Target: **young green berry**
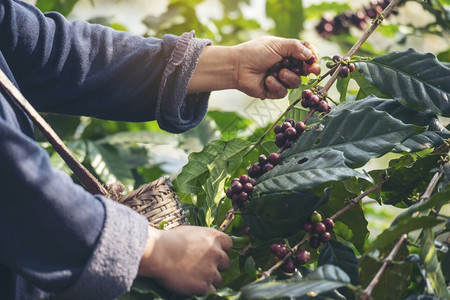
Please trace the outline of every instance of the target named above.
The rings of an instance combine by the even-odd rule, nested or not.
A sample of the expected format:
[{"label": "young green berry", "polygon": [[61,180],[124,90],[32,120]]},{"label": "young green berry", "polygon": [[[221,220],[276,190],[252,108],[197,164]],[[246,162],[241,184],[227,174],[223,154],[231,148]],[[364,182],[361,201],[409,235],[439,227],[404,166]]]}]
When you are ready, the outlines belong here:
[{"label": "young green berry", "polygon": [[299,267],[300,266],[303,265],[309,261],[311,257],[310,252],[306,250],[302,250],[298,252],[295,257],[295,261]]},{"label": "young green berry", "polygon": [[311,215],[310,217],[310,221],[313,223],[321,222],[322,221],[322,217],[320,213],[316,211],[314,211]]}]

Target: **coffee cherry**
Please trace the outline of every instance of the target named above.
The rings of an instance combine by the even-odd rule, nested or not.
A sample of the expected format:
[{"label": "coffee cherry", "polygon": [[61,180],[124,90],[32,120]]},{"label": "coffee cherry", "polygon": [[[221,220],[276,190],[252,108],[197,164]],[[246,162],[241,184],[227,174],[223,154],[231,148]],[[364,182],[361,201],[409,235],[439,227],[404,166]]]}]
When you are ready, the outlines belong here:
[{"label": "coffee cherry", "polygon": [[287,128],[293,127],[292,126],[290,122],[284,122],[282,125],[282,130],[285,132]]},{"label": "coffee cherry", "polygon": [[253,191],[254,187],[249,181],[248,183],[244,184],[243,189],[245,192],[250,193]]},{"label": "coffee cherry", "polygon": [[320,240],[319,236],[314,235],[310,237],[309,244],[311,248],[316,249],[320,247]]},{"label": "coffee cherry", "polygon": [[284,146],[285,149],[291,148],[293,143],[291,140],[286,140]]},{"label": "coffee cherry", "polygon": [[307,89],[302,92],[302,97],[303,99],[307,99],[311,98],[312,95],[313,97],[313,92],[311,90]]},{"label": "coffee cherry", "polygon": [[273,66],[269,68],[268,73],[272,73],[274,72],[278,73],[282,68],[282,66],[281,62],[279,62],[273,65]]},{"label": "coffee cherry", "polygon": [[276,136],[275,140],[275,144],[279,147],[282,147],[285,143],[286,139],[284,133],[278,133]]},{"label": "coffee cherry", "polygon": [[328,112],[331,108],[326,101],[322,100],[317,104],[317,111],[320,112]]},{"label": "coffee cherry", "polygon": [[278,72],[272,72],[267,75],[271,76],[275,77],[274,78],[278,80],[279,77]]},{"label": "coffee cherry", "polygon": [[281,162],[281,158],[280,154],[273,152],[275,153],[271,153],[268,158],[269,163],[270,163],[275,166],[276,165],[277,165]]},{"label": "coffee cherry", "polygon": [[295,128],[297,130],[297,134],[304,132],[306,130],[306,126],[304,122],[300,121],[296,123]]},{"label": "coffee cherry", "polygon": [[244,201],[248,200],[248,194],[244,191],[243,191],[239,193],[239,200]]},{"label": "coffee cherry", "polygon": [[353,72],[355,69],[356,68],[354,64],[352,63],[351,62],[348,66],[350,72]]},{"label": "coffee cherry", "polygon": [[261,175],[262,171],[261,167],[260,167],[259,163],[254,163],[250,168],[248,171],[248,175],[253,178],[259,177]]},{"label": "coffee cherry", "polygon": [[322,222],[318,222],[313,224],[313,232],[318,234],[322,234],[322,233],[326,232],[326,227]]},{"label": "coffee cherry", "polygon": [[238,202],[239,198],[239,194],[233,194],[231,198],[233,202]]},{"label": "coffee cherry", "polygon": [[300,250],[295,257],[295,261],[299,267],[300,266],[303,265],[309,261],[311,257],[310,252],[306,250]]},{"label": "coffee cherry", "polygon": [[244,185],[249,182],[250,178],[247,176],[248,175],[242,174],[239,179],[240,182],[242,182],[240,183]]},{"label": "coffee cherry", "polygon": [[295,122],[294,119],[290,118],[286,118],[288,119],[284,119],[286,120],[284,121],[290,123],[292,127],[295,126]]},{"label": "coffee cherry", "polygon": [[286,138],[290,140],[294,140],[296,138],[297,132],[295,128],[294,127],[290,127],[285,130],[285,134]]},{"label": "coffee cherry", "polygon": [[291,58],[291,67],[294,68],[302,68],[303,66],[303,62],[304,61],[300,60],[294,58]]},{"label": "coffee cherry", "polygon": [[323,243],[324,243],[328,242],[331,238],[331,234],[328,232],[324,232],[318,237],[320,237],[320,241]]},{"label": "coffee cherry", "polygon": [[238,181],[234,181],[231,186],[232,189],[234,193],[240,193],[243,187],[241,183]]},{"label": "coffee cherry", "polygon": [[268,163],[266,164],[265,164],[263,168],[263,172],[265,173],[273,169],[274,167],[272,164]]},{"label": "coffee cherry", "polygon": [[322,222],[326,227],[327,231],[332,231],[334,227],[334,221],[330,218],[326,218],[322,220]]},{"label": "coffee cherry", "polygon": [[289,273],[294,273],[295,271],[295,265],[293,261],[294,260],[289,259],[285,261],[281,267],[284,272]]},{"label": "coffee cherry", "polygon": [[277,134],[283,131],[282,129],[282,125],[280,124],[279,124],[275,126],[274,129],[274,133]]},{"label": "coffee cherry", "polygon": [[317,62],[317,58],[313,55],[312,57],[305,61],[306,64],[311,65]]},{"label": "coffee cherry", "polygon": [[281,63],[284,68],[289,68],[291,64],[291,59],[289,57],[285,57],[285,59],[284,57]]},{"label": "coffee cherry", "polygon": [[276,243],[271,245],[270,251],[279,258],[282,259],[286,256],[288,252],[286,248],[285,244],[282,244]]},{"label": "coffee cherry", "polygon": [[295,73],[295,74],[299,76],[303,75],[303,70],[300,68],[295,68],[295,67],[290,70]]},{"label": "coffee cherry", "polygon": [[339,71],[339,76],[343,78],[345,78],[349,76],[350,70],[347,66],[342,66],[340,70]]},{"label": "coffee cherry", "polygon": [[313,231],[313,224],[310,222],[306,222],[303,227],[304,227],[304,230],[309,233],[312,233]]},{"label": "coffee cherry", "polygon": [[316,211],[314,211],[311,215],[310,217],[310,221],[313,223],[321,222],[322,221],[322,217],[320,213]]},{"label": "coffee cherry", "polygon": [[253,185],[251,186],[255,186],[256,182],[256,180],[254,179],[250,179],[250,182],[249,183]]},{"label": "coffee cherry", "polygon": [[265,165],[267,162],[267,157],[263,154],[261,154],[258,158],[258,160],[261,166]]},{"label": "coffee cherry", "polygon": [[341,56],[337,55],[334,55],[332,58],[333,61],[335,62],[339,62],[341,60]]},{"label": "coffee cherry", "polygon": [[229,187],[226,191],[226,196],[230,199],[232,199],[233,193],[233,191],[231,187]]},{"label": "coffee cherry", "polygon": [[321,100],[320,100],[319,96],[315,95],[313,95],[310,99],[309,101],[310,105],[310,107],[317,107],[317,106]]},{"label": "coffee cherry", "polygon": [[302,107],[307,108],[309,108],[310,107],[309,98],[307,99],[303,98],[301,101],[301,103]]}]

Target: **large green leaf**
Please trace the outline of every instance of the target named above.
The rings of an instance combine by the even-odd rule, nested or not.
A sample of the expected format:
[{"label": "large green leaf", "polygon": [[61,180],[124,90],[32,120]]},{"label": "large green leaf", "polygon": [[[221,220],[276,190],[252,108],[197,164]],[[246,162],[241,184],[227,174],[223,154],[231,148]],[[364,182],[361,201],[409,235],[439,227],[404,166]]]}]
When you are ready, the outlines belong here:
[{"label": "large green leaf", "polygon": [[419,53],[412,49],[400,52],[391,52],[366,62],[356,62],[357,68],[362,71],[362,75],[372,83],[379,90],[383,93],[389,95],[403,104],[417,110],[434,113],[445,116],[450,116],[450,86],[448,83],[450,80],[450,69],[439,62],[434,55]]},{"label": "large green leaf", "polygon": [[280,238],[287,237],[301,230],[302,226],[308,219],[312,212],[318,207],[326,203],[329,196],[328,189],[323,197],[304,192],[293,192],[264,194],[259,198],[255,195],[248,204],[246,213],[244,216],[245,222],[250,228],[250,233],[257,238],[263,240],[274,238]]},{"label": "large green leaf", "polygon": [[322,149],[327,150],[334,149],[343,152],[345,159],[345,164],[350,167],[359,167],[364,165],[369,159],[381,156],[392,150],[396,145],[412,135],[420,133],[424,128],[404,123],[385,112],[377,110],[371,107],[365,107],[357,110],[343,109],[325,118],[322,122],[311,128],[302,135],[292,147],[283,153],[283,161],[292,156],[315,151]]},{"label": "large green leaf", "polygon": [[359,285],[358,272],[358,260],[353,250],[344,244],[334,240],[330,240],[329,242],[324,244],[325,245],[321,248],[320,255],[318,261],[318,266],[327,265],[334,265],[345,271],[350,278],[353,285]]},{"label": "large green leaf", "polygon": [[422,232],[420,242],[420,255],[421,261],[425,268],[427,277],[430,281],[437,296],[447,299],[450,299],[450,293],[446,283],[445,278],[442,272],[441,265],[438,260],[435,245],[434,246],[435,235],[433,230],[429,228],[425,228]]},{"label": "large green leaf", "polygon": [[[401,299],[405,294],[410,283],[410,276],[412,268],[412,264],[408,262],[403,262],[404,256],[403,252],[407,251],[405,246],[403,246],[399,254],[395,257],[395,261],[390,263],[383,273],[372,293],[372,299],[395,300]],[[382,265],[382,261],[368,255],[365,255],[361,257],[359,264],[359,274],[362,286],[365,287],[370,283]]]},{"label": "large green leaf", "polygon": [[290,1],[292,0],[268,0],[266,3],[266,7],[267,15],[274,20],[276,25],[275,28],[277,35],[285,37],[294,38],[298,38],[300,32],[303,28],[304,16],[304,11],[303,7],[302,0]]},{"label": "large green leaf", "polygon": [[241,290],[244,297],[251,299],[280,299],[284,297],[293,298],[297,298],[308,295],[316,295],[328,292],[344,286],[351,286],[350,279],[346,273],[338,267],[331,265],[325,265],[318,268],[304,279],[298,278],[290,280],[268,281],[247,285]]},{"label": "large green leaf", "polygon": [[260,177],[254,191],[256,193],[281,193],[287,191],[305,191],[313,189],[322,184],[327,182],[344,180],[350,177],[359,177],[370,181],[370,178],[348,167],[345,163],[345,159],[344,154],[340,151],[332,149],[321,149],[316,151],[295,154],[283,160],[282,162],[269,172]]},{"label": "large green leaf", "polygon": [[403,234],[408,233],[412,231],[424,228],[429,228],[433,227],[442,223],[443,221],[435,217],[429,216],[423,216],[419,217],[414,217],[404,218],[395,224],[392,225],[381,233],[374,241],[369,247],[369,251],[374,251],[372,250],[384,248],[390,245],[393,245],[396,240]]},{"label": "large green leaf", "polygon": [[35,5],[43,12],[56,11],[66,16],[70,13],[75,5],[78,1],[79,0],[37,0],[36,4]]},{"label": "large green leaf", "polygon": [[225,182],[228,176],[227,169],[228,165],[226,160],[219,156],[217,160],[208,165],[210,175],[207,179],[205,183],[204,189],[206,194],[204,211],[205,209],[205,216],[206,224],[208,227],[212,225],[216,217],[219,204],[224,195],[223,191],[224,191]]},{"label": "large green leaf", "polygon": [[183,167],[182,171],[178,176],[175,183],[176,191],[184,193],[193,193],[195,194],[201,192],[201,187],[204,183],[209,175],[210,166],[209,168],[208,166],[216,161],[219,157],[229,162],[227,166],[230,170],[239,165],[245,151],[250,145],[250,143],[241,139],[235,139],[228,141],[224,141],[216,140],[207,145],[201,152],[193,153],[189,154],[189,162]]}]

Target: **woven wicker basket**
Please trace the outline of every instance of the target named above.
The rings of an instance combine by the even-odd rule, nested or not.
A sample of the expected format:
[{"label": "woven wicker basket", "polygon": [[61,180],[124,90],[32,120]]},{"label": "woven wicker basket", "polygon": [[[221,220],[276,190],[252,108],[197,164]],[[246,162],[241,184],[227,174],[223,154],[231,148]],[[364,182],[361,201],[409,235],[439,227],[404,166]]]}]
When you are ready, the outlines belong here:
[{"label": "woven wicker basket", "polygon": [[157,228],[161,227],[162,222],[164,230],[176,227],[180,225],[188,225],[189,223],[185,212],[182,208],[179,200],[168,177],[164,176],[120,198],[118,202],[128,206],[146,217],[150,225]]}]

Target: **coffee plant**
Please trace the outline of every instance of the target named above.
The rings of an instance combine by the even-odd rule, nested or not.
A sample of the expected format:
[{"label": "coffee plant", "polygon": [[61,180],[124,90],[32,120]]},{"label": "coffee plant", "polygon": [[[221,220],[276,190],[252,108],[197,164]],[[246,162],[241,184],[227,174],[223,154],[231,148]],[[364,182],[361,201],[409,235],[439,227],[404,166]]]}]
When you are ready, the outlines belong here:
[{"label": "coffee plant", "polygon": [[[213,227],[224,231],[233,238],[233,248],[229,253],[231,267],[223,273],[223,285],[216,293],[192,299],[407,299],[449,299],[450,267],[450,164],[449,160],[450,142],[450,82],[449,51],[440,54],[422,53],[410,48],[402,51],[368,51],[367,38],[407,1],[371,1],[357,12],[337,3],[311,5],[310,15],[334,5],[337,9],[336,18],[321,17],[316,28],[325,39],[339,36],[348,43],[352,27],[358,28],[362,36],[347,50],[330,57],[314,57],[308,64],[322,63],[326,67],[318,77],[303,72],[303,62],[287,57],[267,70],[267,76],[277,77],[281,68],[288,68],[302,78],[302,87],[290,91],[288,108],[264,128],[254,128],[253,134],[241,138],[238,133],[250,128],[248,120],[235,114],[220,112],[209,112],[200,130],[176,136],[161,132],[151,124],[126,124],[74,118],[59,129],[70,149],[104,182],[117,179],[132,189],[165,173],[165,169],[147,158],[149,150],[141,144],[169,145],[191,152],[188,162],[174,181],[175,189],[189,215],[191,224]],[[304,27],[292,18],[307,15],[297,1],[267,1],[269,15],[280,24],[275,33],[286,36],[296,36]],[[437,19],[429,26],[417,28],[417,32],[449,33],[448,0],[417,1]],[[137,278],[130,292],[121,299],[180,299],[146,278]],[[368,218],[375,201],[381,214],[395,206],[396,214],[391,224],[378,232],[370,232]],[[146,25],[172,24],[176,31],[183,27],[166,21],[171,17],[169,13],[158,19],[147,18]],[[185,8],[184,13],[192,11],[190,4],[169,0],[171,9]],[[76,1],[48,1],[55,7],[63,2],[65,10],[70,11]],[[232,42],[240,29],[235,21],[235,31],[228,35]],[[61,162],[49,147],[54,163]],[[330,88],[336,88],[339,97],[333,97]],[[288,19],[279,14],[283,9],[288,11]],[[230,20],[224,20],[218,25],[226,27]],[[200,148],[192,148],[193,139]],[[372,164],[384,160],[386,164]],[[37,1],[42,7],[47,2]]]}]

